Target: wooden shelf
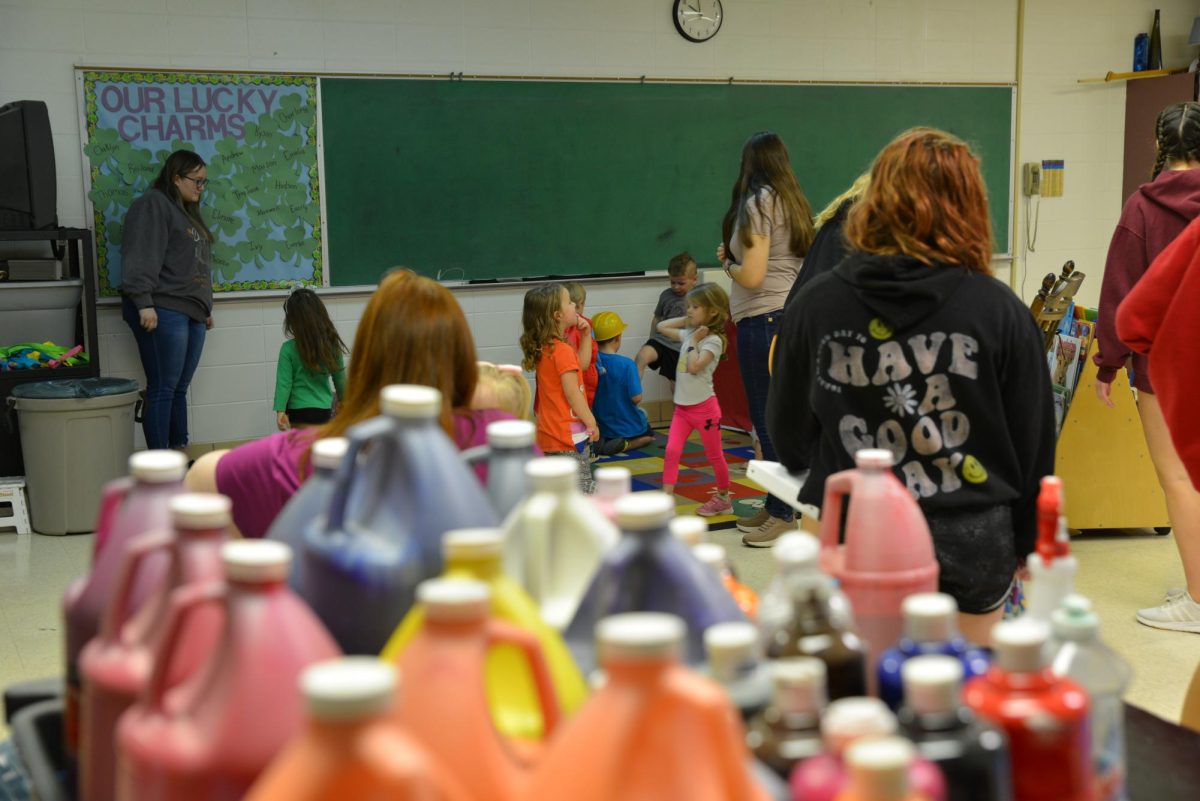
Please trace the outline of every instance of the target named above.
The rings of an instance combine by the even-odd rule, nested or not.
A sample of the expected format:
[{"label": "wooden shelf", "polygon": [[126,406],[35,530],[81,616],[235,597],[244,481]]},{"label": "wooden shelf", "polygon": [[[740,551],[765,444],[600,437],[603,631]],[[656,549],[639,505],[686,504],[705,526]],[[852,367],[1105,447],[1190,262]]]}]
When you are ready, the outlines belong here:
[{"label": "wooden shelf", "polygon": [[1104,77],[1078,79],[1078,83],[1084,84],[1103,83],[1159,77],[1186,72],[1186,68],[1174,68],[1172,69],[1149,70],[1126,72],[1117,72],[1109,71]]}]

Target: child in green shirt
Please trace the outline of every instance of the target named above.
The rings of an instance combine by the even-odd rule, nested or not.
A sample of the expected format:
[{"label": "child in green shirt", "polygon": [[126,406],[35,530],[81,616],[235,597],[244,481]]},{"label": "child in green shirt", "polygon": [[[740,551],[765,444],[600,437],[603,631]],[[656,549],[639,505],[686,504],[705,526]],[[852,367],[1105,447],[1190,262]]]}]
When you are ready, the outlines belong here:
[{"label": "child in green shirt", "polygon": [[327,424],[333,413],[333,394],[330,387],[331,378],[339,402],[345,395],[344,355],[347,349],[319,297],[311,289],[301,288],[291,293],[285,302],[284,334],[290,337],[280,348],[277,367],[274,405],[279,430]]}]

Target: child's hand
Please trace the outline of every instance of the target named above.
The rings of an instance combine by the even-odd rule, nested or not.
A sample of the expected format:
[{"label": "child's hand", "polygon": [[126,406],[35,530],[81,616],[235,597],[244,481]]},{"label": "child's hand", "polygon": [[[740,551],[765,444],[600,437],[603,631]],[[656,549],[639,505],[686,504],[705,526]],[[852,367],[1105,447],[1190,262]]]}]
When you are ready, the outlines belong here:
[{"label": "child's hand", "polygon": [[277,412],[277,425],[279,431],[287,431],[290,427],[290,422],[286,412]]},{"label": "child's hand", "polygon": [[582,337],[591,336],[591,326],[589,322],[582,317],[579,317],[577,323],[577,327]]},{"label": "child's hand", "polygon": [[706,326],[700,326],[693,331],[692,341],[697,344],[710,334],[710,329]]},{"label": "child's hand", "polygon": [[716,253],[717,261],[723,264],[726,259],[726,252],[725,248],[724,243],[720,243],[717,248]]},{"label": "child's hand", "polygon": [[593,421],[592,423],[588,424],[586,429],[590,442],[595,442],[599,440],[600,436],[597,424]]}]

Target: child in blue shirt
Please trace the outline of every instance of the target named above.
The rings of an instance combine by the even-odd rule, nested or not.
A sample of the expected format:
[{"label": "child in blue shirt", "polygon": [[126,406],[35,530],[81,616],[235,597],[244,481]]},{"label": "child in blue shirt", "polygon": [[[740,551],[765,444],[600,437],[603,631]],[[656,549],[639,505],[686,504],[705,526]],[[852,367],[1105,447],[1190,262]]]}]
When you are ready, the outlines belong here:
[{"label": "child in blue shirt", "polygon": [[598,348],[598,383],[592,407],[600,432],[600,440],[593,444],[593,451],[600,456],[612,456],[647,445],[655,438],[645,414],[638,406],[642,396],[642,388],[634,360],[619,353],[623,332],[627,326],[616,312],[605,311],[595,315],[592,321],[592,328]]}]

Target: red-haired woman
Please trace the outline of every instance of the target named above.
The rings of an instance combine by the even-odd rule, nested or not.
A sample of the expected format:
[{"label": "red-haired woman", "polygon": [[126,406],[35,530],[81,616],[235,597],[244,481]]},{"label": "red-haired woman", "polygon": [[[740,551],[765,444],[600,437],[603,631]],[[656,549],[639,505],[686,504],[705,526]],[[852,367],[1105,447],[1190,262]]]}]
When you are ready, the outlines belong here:
[{"label": "red-haired woman", "polygon": [[920,128],[901,134],[877,156],[865,194],[851,209],[845,232],[852,252],[830,273],[816,278],[801,291],[779,334],[767,413],[769,429],[781,461],[791,470],[811,469],[799,500],[820,506],[826,476],[854,466],[854,453],[861,448],[884,448],[894,453],[897,474],[918,500],[930,524],[940,568],[940,589],[957,598],[964,635],[986,644],[992,623],[1000,618],[1018,565],[1034,547],[1036,500],[1040,478],[1053,470],[1055,439],[1051,389],[1040,335],[1027,308],[1005,285],[990,276],[991,239],[986,194],[977,159],[963,142],[939,130]]},{"label": "red-haired woman", "polygon": [[309,450],[316,439],[342,436],[355,424],[380,414],[379,397],[383,386],[404,383],[432,386],[441,391],[443,406],[440,418],[442,427],[462,449],[481,443],[487,422],[512,416],[497,410],[469,411],[478,376],[475,345],[463,312],[450,291],[433,280],[399,269],[385,276],[367,304],[357,330],[348,369],[346,397],[336,417],[320,428],[281,432],[230,450],[207,453],[190,470],[187,481],[190,490],[222,493],[232,498],[234,523],[244,536],[262,536],[276,515],[306,477]]}]

